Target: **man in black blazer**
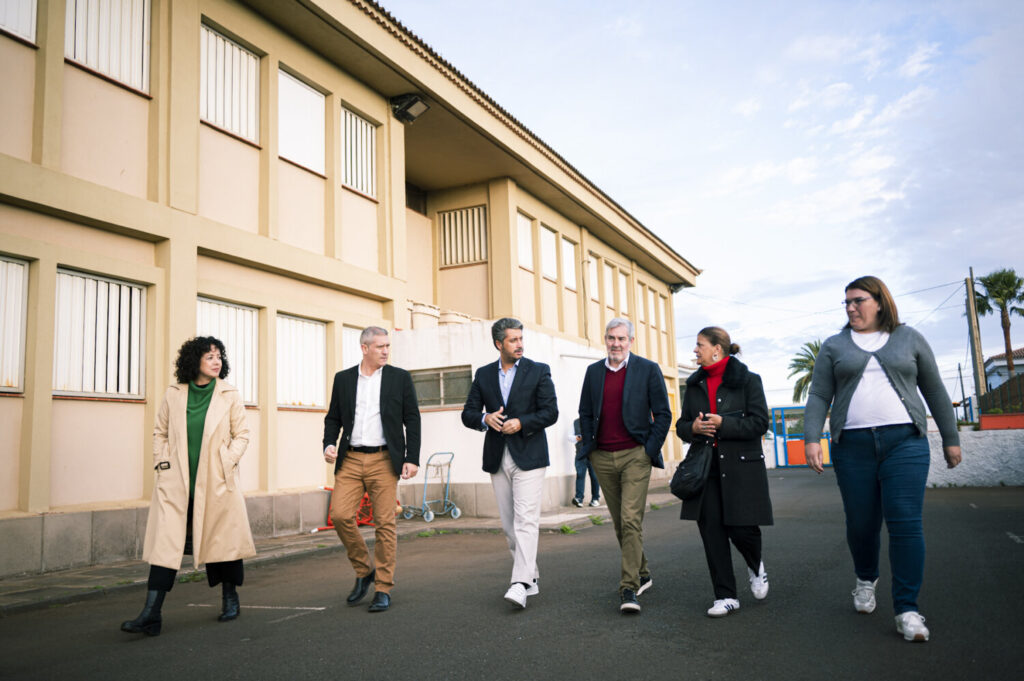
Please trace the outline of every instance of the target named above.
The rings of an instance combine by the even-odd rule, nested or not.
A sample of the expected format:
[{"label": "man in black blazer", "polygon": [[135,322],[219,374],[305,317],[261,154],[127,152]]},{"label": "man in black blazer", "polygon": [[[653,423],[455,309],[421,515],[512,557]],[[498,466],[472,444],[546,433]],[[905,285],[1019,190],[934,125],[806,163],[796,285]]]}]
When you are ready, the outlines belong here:
[{"label": "man in black blazer", "polygon": [[[387,365],[390,348],[388,333],[384,328],[372,326],[363,330],[360,339],[363,358],[360,364],[335,374],[329,409],[324,420],[324,460],[335,465],[335,477],[330,516],[357,576],[354,588],[346,600],[349,605],[355,605],[365,596],[372,581],[375,585],[375,594],[369,612],[382,612],[390,607],[397,551],[396,512],[398,479],[414,478],[418,470],[420,442],[420,415],[412,378],[408,371]],[[363,494],[368,492],[374,512],[375,536],[374,559],[375,567],[371,567],[368,549],[357,527],[356,517]]]},{"label": "man in black blazer", "polygon": [[545,428],[554,424],[558,417],[556,397],[548,365],[523,358],[523,324],[514,318],[501,318],[492,325],[492,338],[500,359],[477,370],[462,413],[465,427],[486,432],[483,450],[483,469],[490,473],[503,528],[513,560],[512,582],[505,595],[505,599],[520,608],[525,608],[527,597],[539,593],[536,558],[544,477],[549,458]]},{"label": "man in black blazer", "polygon": [[638,596],[653,585],[643,548],[642,525],[652,467],[664,468],[661,450],[671,423],[671,413],[664,378],[658,364],[629,352],[635,335],[633,325],[627,318],[613,318],[606,326],[605,342],[608,353],[607,359],[593,363],[587,368],[582,389],[579,408],[583,452],[593,465],[611,515],[622,554],[620,590],[620,611],[624,613],[640,613]]}]

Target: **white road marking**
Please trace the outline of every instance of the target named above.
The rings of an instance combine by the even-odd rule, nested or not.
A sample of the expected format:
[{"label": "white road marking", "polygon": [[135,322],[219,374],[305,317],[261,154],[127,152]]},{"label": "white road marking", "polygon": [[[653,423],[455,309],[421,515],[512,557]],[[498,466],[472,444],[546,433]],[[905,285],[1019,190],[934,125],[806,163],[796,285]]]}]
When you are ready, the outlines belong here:
[{"label": "white road marking", "polygon": [[977,508],[976,504],[972,503],[969,504],[971,508],[977,509]]},{"label": "white road marking", "polygon": [[1024,538],[1021,537],[1008,531],[1006,533],[1009,538],[1013,541],[1019,544],[1024,544]]},{"label": "white road marking", "polygon": [[[303,616],[310,614],[312,614],[312,610],[305,610],[307,611],[295,613],[284,617],[269,621],[268,623],[277,623],[282,622]],[[321,608],[316,610],[323,610]]]},{"label": "white road marking", "polygon": [[[284,610],[313,611],[322,611],[328,609],[324,607],[284,606],[271,606],[249,605],[242,605],[239,607],[246,609]],[[187,607],[218,607],[211,604],[197,604],[189,603]]]}]

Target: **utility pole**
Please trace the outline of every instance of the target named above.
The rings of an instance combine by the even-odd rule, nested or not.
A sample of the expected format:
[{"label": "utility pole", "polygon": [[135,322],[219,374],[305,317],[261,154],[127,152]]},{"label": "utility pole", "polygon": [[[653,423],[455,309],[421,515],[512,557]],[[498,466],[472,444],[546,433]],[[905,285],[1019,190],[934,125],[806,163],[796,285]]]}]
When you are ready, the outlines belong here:
[{"label": "utility pole", "polygon": [[986,386],[976,303],[976,297],[974,285],[973,267],[969,267],[969,277],[965,280],[967,291],[966,302],[972,364],[975,386],[975,392],[979,398],[988,391]]},{"label": "utility pole", "polygon": [[968,422],[967,405],[963,381],[961,365],[958,361],[958,373],[961,390],[962,397],[961,404],[963,408],[964,414],[964,421]]}]

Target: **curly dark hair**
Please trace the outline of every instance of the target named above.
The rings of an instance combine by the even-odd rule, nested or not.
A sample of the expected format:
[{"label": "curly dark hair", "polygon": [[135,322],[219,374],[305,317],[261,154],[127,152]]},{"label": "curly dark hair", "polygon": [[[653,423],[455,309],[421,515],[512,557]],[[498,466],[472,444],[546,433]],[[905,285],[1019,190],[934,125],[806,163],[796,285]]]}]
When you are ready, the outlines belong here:
[{"label": "curly dark hair", "polygon": [[224,379],[229,374],[230,368],[224,344],[217,338],[210,336],[200,336],[185,341],[179,349],[175,367],[175,375],[178,383],[188,383],[198,378],[201,358],[214,347],[220,351],[222,363],[219,378]]}]

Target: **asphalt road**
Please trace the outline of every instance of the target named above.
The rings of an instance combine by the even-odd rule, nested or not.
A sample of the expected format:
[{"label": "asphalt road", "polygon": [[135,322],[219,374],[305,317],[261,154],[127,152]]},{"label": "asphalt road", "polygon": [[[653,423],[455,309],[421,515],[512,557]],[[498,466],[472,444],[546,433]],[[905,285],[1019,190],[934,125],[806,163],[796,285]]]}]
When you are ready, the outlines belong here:
[{"label": "asphalt road", "polygon": [[377,614],[343,604],[354,577],[341,550],[250,568],[241,596],[244,611],[237,622],[218,624],[219,593],[202,582],[177,584],[166,600],[162,636],[151,638],[120,633],[119,623],[136,615],[144,598],[142,589],[123,590],[70,605],[21,613],[0,619],[0,679],[176,679],[614,679],[830,679],[1018,679],[1024,666],[1024,488],[928,490],[926,506],[927,570],[920,605],[933,635],[929,643],[908,644],[894,631],[887,566],[879,583],[879,607],[872,616],[854,613],[850,595],[853,582],[835,479],[801,470],[771,473],[777,525],[765,529],[765,560],[772,588],[765,602],[753,601],[745,584],[745,570],[734,551],[742,608],[724,619],[712,620],[703,615],[713,597],[695,524],[678,520],[678,505],[650,511],[644,526],[654,585],[642,598],[643,613],[625,617],[617,611],[618,552],[611,525],[591,526],[572,535],[545,533],[540,541],[541,593],[519,612],[502,601],[511,564],[502,536],[490,533],[449,534],[401,540],[393,609]]}]

